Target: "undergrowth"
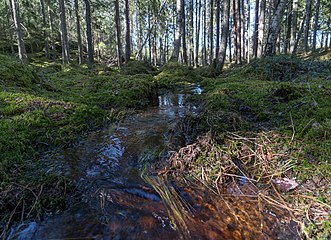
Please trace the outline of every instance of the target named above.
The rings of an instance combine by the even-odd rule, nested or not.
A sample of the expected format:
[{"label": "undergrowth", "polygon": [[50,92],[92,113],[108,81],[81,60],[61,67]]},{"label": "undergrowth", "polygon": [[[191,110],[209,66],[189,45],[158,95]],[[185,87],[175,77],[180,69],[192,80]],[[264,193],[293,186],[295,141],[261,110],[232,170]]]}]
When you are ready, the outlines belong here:
[{"label": "undergrowth", "polygon": [[[170,167],[167,172],[175,176],[197,179],[222,194],[222,190],[234,179],[235,183],[240,185],[243,176],[256,187],[258,195],[263,192],[265,201],[271,201],[279,207],[291,212],[293,217],[301,228],[301,234],[307,238],[322,239],[327,239],[330,229],[331,194],[329,188],[331,180],[330,172],[331,146],[331,62],[313,58],[304,59],[288,56],[277,56],[256,60],[247,65],[235,67],[225,72],[217,78],[204,78],[201,84],[205,91],[203,96],[205,103],[204,112],[198,128],[200,132],[211,132],[213,136],[199,138],[196,142],[181,149],[170,159]],[[299,187],[289,192],[281,192],[274,182],[276,178],[278,182],[284,179],[290,179],[299,183]]]}]

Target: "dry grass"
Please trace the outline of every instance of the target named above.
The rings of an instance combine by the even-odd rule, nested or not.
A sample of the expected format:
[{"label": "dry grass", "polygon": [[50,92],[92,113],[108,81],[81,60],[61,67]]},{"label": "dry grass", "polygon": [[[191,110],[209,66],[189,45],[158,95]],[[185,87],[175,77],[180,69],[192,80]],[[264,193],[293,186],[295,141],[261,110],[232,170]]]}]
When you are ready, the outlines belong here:
[{"label": "dry grass", "polygon": [[[282,135],[273,131],[254,133],[229,133],[221,140],[217,140],[210,134],[198,138],[195,143],[182,148],[171,157],[170,162],[171,167],[161,173],[178,177],[183,176],[196,180],[222,196],[233,194],[244,196],[250,196],[276,208],[285,210],[289,212],[292,220],[296,221],[301,226],[301,234],[310,239],[323,237],[328,234],[328,226],[331,211],[330,200],[330,179],[322,175],[319,179],[314,179],[304,182],[299,182],[296,177],[295,167],[300,164],[304,155],[304,143],[295,140],[293,136]],[[287,190],[274,183],[276,179],[285,179],[287,178],[299,183],[299,186],[292,190]]]}]

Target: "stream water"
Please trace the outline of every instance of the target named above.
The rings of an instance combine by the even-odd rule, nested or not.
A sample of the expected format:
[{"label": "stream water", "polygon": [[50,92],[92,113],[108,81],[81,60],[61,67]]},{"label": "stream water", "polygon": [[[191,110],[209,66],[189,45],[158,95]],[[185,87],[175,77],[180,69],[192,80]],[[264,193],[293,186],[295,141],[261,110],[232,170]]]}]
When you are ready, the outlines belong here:
[{"label": "stream water", "polygon": [[166,154],[170,144],[184,145],[186,140],[176,133],[176,126],[187,114],[198,115],[199,108],[189,103],[188,98],[194,94],[200,94],[203,90],[198,86],[191,86],[174,93],[170,93],[159,96],[159,106],[150,107],[127,118],[117,125],[112,125],[107,129],[92,133],[77,146],[52,154],[46,159],[48,171],[69,176],[77,181],[84,194],[82,201],[64,212],[48,217],[41,222],[32,222],[23,229],[12,234],[10,238],[15,239],[245,239],[293,239],[295,235],[295,225],[282,222],[284,218],[282,211],[274,209],[258,207],[257,200],[249,197],[220,197],[201,186],[189,183],[183,184],[175,184],[157,176],[147,178],[142,176],[146,164],[158,164],[159,154]]}]

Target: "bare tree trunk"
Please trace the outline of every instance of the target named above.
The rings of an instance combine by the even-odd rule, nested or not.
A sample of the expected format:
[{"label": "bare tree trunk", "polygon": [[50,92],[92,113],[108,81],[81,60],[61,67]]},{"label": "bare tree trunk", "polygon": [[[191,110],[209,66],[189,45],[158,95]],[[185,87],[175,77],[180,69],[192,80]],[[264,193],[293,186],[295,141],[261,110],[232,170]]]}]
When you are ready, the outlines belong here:
[{"label": "bare tree trunk", "polygon": [[119,0],[115,0],[115,21],[116,27],[117,45],[117,53],[118,67],[120,68],[122,65],[122,51],[121,34],[121,26],[120,19],[119,4]]},{"label": "bare tree trunk", "polygon": [[53,16],[50,4],[50,0],[46,0],[47,7],[47,11],[49,22],[50,34],[51,42],[52,58],[54,60],[58,59],[57,58],[57,52],[55,43],[54,38],[54,29]]},{"label": "bare tree trunk", "polygon": [[88,60],[88,65],[91,69],[93,67],[94,61],[94,53],[92,36],[91,19],[90,1],[91,0],[85,0],[86,12],[86,30],[87,42]]},{"label": "bare tree trunk", "polygon": [[125,40],[126,38],[125,53],[125,63],[128,63],[130,59],[131,53],[131,44],[130,27],[130,15],[129,4],[129,0],[125,0],[125,12],[126,30],[126,35]]},{"label": "bare tree trunk", "polygon": [[257,54],[257,58],[258,58],[262,57],[264,41],[265,23],[265,18],[266,4],[266,0],[261,0],[260,5],[260,14],[258,28],[258,37]]},{"label": "bare tree trunk", "polygon": [[68,64],[69,62],[69,50],[68,41],[67,26],[66,22],[65,5],[64,0],[59,0],[60,12],[61,31],[61,36],[62,54],[62,63],[64,64]]},{"label": "bare tree trunk", "polygon": [[239,53],[238,48],[238,23],[236,1],[237,0],[233,0],[233,16],[234,36],[234,48],[235,60],[237,64],[239,63],[239,59],[238,54]]},{"label": "bare tree trunk", "polygon": [[300,0],[293,0],[292,7],[292,11],[291,30],[290,48],[290,52],[293,53],[294,47],[296,41],[297,27],[297,23],[298,5],[298,1]]},{"label": "bare tree trunk", "polygon": [[24,63],[27,63],[28,61],[27,55],[24,42],[22,29],[21,28],[21,23],[19,13],[19,9],[16,0],[11,0],[11,5],[13,20],[17,37],[18,48],[18,52],[20,60]]},{"label": "bare tree trunk", "polygon": [[303,33],[304,29],[305,22],[306,18],[306,13],[303,17],[303,18],[300,25],[299,31],[297,35],[295,43],[293,48],[292,55],[296,54],[298,48],[299,42]]},{"label": "bare tree trunk", "polygon": [[216,61],[219,61],[220,47],[220,0],[216,0],[216,46],[215,51],[216,57]]},{"label": "bare tree trunk", "polygon": [[83,58],[82,40],[81,35],[81,28],[79,12],[79,5],[78,0],[74,0],[75,10],[76,21],[77,35],[78,54],[78,64],[82,64]]},{"label": "bare tree trunk", "polygon": [[183,60],[184,64],[188,64],[187,48],[186,41],[186,18],[185,9],[184,0],[182,0],[182,5],[181,3],[182,9],[182,47],[183,51],[182,52]]},{"label": "bare tree trunk", "polygon": [[44,0],[40,0],[41,8],[42,17],[43,21],[43,25],[44,29],[43,30],[44,34],[42,35],[44,35],[45,47],[45,57],[48,59],[50,59],[50,53],[49,44],[48,39],[49,41],[49,35],[48,31],[46,27],[47,23],[46,18],[45,5]]},{"label": "bare tree trunk", "polygon": [[258,29],[259,23],[259,2],[260,4],[259,0],[255,0],[255,17],[254,26],[253,43],[253,54],[254,58],[257,58],[258,40],[258,33],[259,33]]},{"label": "bare tree trunk", "polygon": [[210,42],[209,49],[209,64],[212,65],[213,61],[213,47],[214,49],[213,42],[213,32],[214,16],[214,1],[212,0],[210,0],[210,21],[209,26],[210,24],[209,33],[209,38]]},{"label": "bare tree trunk", "polygon": [[229,26],[230,6],[230,0],[223,0],[223,13],[222,28],[222,32],[220,49],[219,58],[217,62],[216,69],[217,72],[220,72],[223,68],[226,57],[226,53],[228,37],[229,33]]},{"label": "bare tree trunk", "polygon": [[[9,1],[8,3],[6,0],[5,4],[6,2],[6,7],[8,8],[7,17],[7,22],[8,26],[11,26],[12,25],[11,21],[13,21],[13,16],[11,6],[11,2]],[[13,36],[14,34],[11,27],[9,27],[9,32],[10,46],[11,52],[14,56],[15,52],[14,45],[14,41]]]},{"label": "bare tree trunk", "polygon": [[182,9],[182,0],[177,0],[176,9],[177,7],[177,15],[176,30],[174,44],[174,49],[171,57],[171,61],[173,61],[178,62],[179,56],[180,47],[181,43],[182,27],[183,16]]},{"label": "bare tree trunk", "polygon": [[190,6],[189,10],[190,16],[190,35],[189,33],[190,39],[190,47],[189,51],[190,61],[189,61],[191,66],[195,65],[194,64],[194,1],[192,0],[190,0]]},{"label": "bare tree trunk", "polygon": [[238,50],[237,48],[238,54],[237,64],[242,62],[242,44],[241,45],[242,39],[241,30],[242,26],[241,21],[241,0],[237,0],[237,32],[237,44]]},{"label": "bare tree trunk", "polygon": [[290,5],[287,13],[286,28],[285,38],[284,43],[284,53],[287,54],[290,49],[291,30],[292,24],[292,5]]},{"label": "bare tree trunk", "polygon": [[247,17],[247,60],[248,64],[250,61],[250,57],[251,41],[251,33],[250,20],[251,22],[250,17],[250,0],[247,0],[247,6],[248,10]]},{"label": "bare tree trunk", "polygon": [[203,14],[203,49],[202,53],[203,51],[203,56],[202,60],[203,66],[207,65],[207,40],[206,42],[207,34],[207,26],[206,28],[207,22],[207,10],[206,1],[204,1]]},{"label": "bare tree trunk", "polygon": [[201,4],[201,0],[197,0],[196,5],[197,3],[196,10],[196,33],[195,54],[195,62],[194,66],[197,67],[199,63],[199,46],[200,40],[199,42],[200,36],[200,22]]},{"label": "bare tree trunk", "polygon": [[274,55],[276,51],[276,46],[277,38],[279,33],[280,25],[282,18],[284,10],[287,4],[287,0],[280,0],[277,7],[271,23],[269,27],[268,35],[267,40],[266,46],[265,55],[269,56],[270,55]]},{"label": "bare tree trunk", "polygon": [[306,21],[304,35],[304,48],[307,53],[309,49],[308,45],[309,33],[310,24],[311,14],[311,10],[312,0],[307,0],[306,3],[306,8],[305,12],[306,17]]},{"label": "bare tree trunk", "polygon": [[239,3],[240,1],[241,17],[241,22],[240,20],[241,26],[241,39],[240,43],[241,47],[241,61],[245,61],[245,52],[246,54],[245,43],[246,39],[245,38],[245,7],[244,0],[240,0]]},{"label": "bare tree trunk", "polygon": [[318,24],[319,14],[320,4],[320,0],[317,0],[315,14],[314,19],[315,17],[314,22],[314,26],[313,41],[313,47],[314,51],[316,49],[317,41],[317,36]]}]

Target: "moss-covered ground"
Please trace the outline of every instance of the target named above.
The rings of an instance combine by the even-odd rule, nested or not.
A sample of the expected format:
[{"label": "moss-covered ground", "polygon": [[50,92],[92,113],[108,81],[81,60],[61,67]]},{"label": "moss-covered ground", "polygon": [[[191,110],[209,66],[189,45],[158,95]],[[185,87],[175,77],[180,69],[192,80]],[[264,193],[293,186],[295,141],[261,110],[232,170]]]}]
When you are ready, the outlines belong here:
[{"label": "moss-covered ground", "polygon": [[[197,179],[217,191],[229,185],[232,180],[240,185],[241,176],[245,176],[260,192],[254,192],[257,197],[266,196],[265,200],[293,213],[294,218],[300,224],[302,237],[318,239],[327,239],[331,233],[331,188],[331,164],[331,63],[328,59],[329,52],[316,52],[300,57],[278,56],[253,61],[249,64],[241,66],[233,66],[216,78],[203,78],[201,85],[205,91],[202,97],[205,103],[203,108],[204,112],[199,120],[199,128],[201,133],[209,133],[192,144],[179,150],[171,159],[172,166],[169,172],[175,175],[184,175],[189,178]],[[288,192],[276,183],[284,179],[289,179],[300,185]]]},{"label": "moss-covered ground", "polygon": [[153,102],[157,96],[158,87],[153,77],[153,69],[144,63],[132,63],[121,71],[97,65],[92,71],[83,66],[72,64],[65,66],[55,62],[49,62],[40,57],[32,58],[29,65],[22,65],[17,59],[4,55],[0,55],[0,212],[0,229],[7,229],[16,221],[32,217],[39,217],[47,213],[54,212],[66,208],[66,197],[75,192],[75,185],[68,179],[40,171],[39,162],[44,152],[53,149],[66,147],[74,143],[85,133],[94,129],[101,128],[107,124],[122,117],[128,109],[135,109],[145,107]]},{"label": "moss-covered ground", "polygon": [[[30,65],[24,66],[13,58],[0,54],[0,210],[1,228],[8,229],[13,222],[30,217],[39,217],[46,213],[53,212],[66,208],[66,197],[75,193],[75,184],[69,179],[38,171],[38,164],[43,152],[54,148],[65,147],[76,142],[80,136],[89,131],[103,126],[123,116],[128,109],[145,107],[155,101],[159,88],[171,89],[181,84],[199,82],[204,89],[199,101],[203,106],[203,113],[196,119],[194,126],[200,136],[196,142],[178,151],[171,160],[170,172],[202,181],[216,191],[230,183],[232,179],[244,175],[259,191],[260,195],[270,202],[291,212],[302,227],[302,233],[308,238],[327,239],[331,232],[330,214],[331,210],[330,194],[331,124],[331,74],[330,51],[313,53],[295,58],[287,56],[280,56],[258,60],[242,66],[231,66],[223,73],[215,78],[214,70],[206,68],[196,69],[171,63],[157,69],[145,63],[134,61],[120,71],[109,67],[97,66],[91,71],[84,65],[71,64],[64,67],[59,63],[44,61],[41,57],[32,58]],[[274,182],[285,178],[294,179],[300,185],[290,192],[279,190]]]}]

